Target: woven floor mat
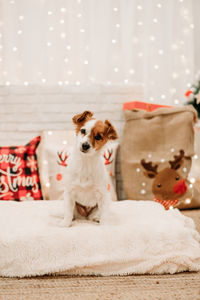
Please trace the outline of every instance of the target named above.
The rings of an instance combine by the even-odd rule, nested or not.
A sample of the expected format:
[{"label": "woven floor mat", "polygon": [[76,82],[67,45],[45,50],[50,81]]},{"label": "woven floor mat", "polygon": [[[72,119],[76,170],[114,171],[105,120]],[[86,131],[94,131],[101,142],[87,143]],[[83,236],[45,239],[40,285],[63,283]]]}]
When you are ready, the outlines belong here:
[{"label": "woven floor mat", "polygon": [[[154,276],[146,275],[129,276],[97,277],[80,277],[58,276],[53,277],[49,276],[30,278],[19,279],[13,278],[0,278],[0,300],[72,300],[76,299],[85,300],[134,300],[132,299],[141,300],[171,300],[200,300],[200,272],[196,273],[190,273],[187,272],[173,275],[162,275]],[[200,210],[192,210],[188,211],[182,211],[183,214],[192,218],[195,222],[197,228],[200,233]]]},{"label": "woven floor mat", "polygon": [[144,300],[151,300],[163,299],[161,300],[177,299],[181,300],[185,299],[189,300],[200,299],[200,273],[183,273],[175,275],[143,276],[103,277],[69,277],[65,276],[53,277],[43,277],[20,279],[0,278],[0,299],[7,300],[54,300],[68,299],[71,300],[77,299],[86,300],[99,300],[114,299],[127,300],[131,299]]}]

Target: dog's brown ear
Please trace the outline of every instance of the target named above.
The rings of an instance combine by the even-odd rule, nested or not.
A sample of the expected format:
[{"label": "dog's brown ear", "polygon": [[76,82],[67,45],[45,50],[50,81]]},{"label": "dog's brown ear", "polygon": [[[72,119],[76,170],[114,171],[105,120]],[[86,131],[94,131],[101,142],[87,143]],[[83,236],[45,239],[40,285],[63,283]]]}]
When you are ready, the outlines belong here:
[{"label": "dog's brown ear", "polygon": [[74,123],[74,124],[78,125],[85,122],[86,121],[87,121],[92,118],[93,114],[92,112],[88,111],[84,111],[83,113],[75,115],[72,119]]},{"label": "dog's brown ear", "polygon": [[107,136],[108,139],[114,140],[118,138],[117,132],[116,131],[112,124],[107,120],[103,123],[105,124],[105,129],[104,133],[106,137]]}]

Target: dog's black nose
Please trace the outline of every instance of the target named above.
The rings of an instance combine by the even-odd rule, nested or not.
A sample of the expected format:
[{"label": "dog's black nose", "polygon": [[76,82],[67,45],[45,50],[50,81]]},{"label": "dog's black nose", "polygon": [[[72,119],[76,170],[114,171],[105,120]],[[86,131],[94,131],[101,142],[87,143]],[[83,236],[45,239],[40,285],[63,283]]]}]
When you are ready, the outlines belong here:
[{"label": "dog's black nose", "polygon": [[82,147],[83,151],[87,151],[90,147],[89,143],[86,142],[82,144]]}]

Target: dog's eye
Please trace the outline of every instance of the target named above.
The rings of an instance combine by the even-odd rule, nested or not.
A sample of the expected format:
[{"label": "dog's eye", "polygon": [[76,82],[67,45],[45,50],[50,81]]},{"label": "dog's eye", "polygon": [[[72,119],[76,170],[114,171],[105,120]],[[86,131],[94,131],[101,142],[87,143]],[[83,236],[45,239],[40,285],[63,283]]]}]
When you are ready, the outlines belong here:
[{"label": "dog's eye", "polygon": [[180,178],[178,175],[175,179],[178,181]]},{"label": "dog's eye", "polygon": [[101,140],[102,138],[102,137],[99,133],[95,136],[95,140]]},{"label": "dog's eye", "polygon": [[82,128],[81,131],[82,134],[86,134],[86,130]]},{"label": "dog's eye", "polygon": [[162,186],[160,183],[156,186],[159,188],[163,187]]}]

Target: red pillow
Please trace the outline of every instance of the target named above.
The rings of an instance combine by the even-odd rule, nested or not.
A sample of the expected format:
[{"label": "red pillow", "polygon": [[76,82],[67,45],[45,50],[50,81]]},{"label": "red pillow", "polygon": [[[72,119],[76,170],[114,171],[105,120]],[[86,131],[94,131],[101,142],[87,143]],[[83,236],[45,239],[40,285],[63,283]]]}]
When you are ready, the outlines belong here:
[{"label": "red pillow", "polygon": [[41,187],[38,170],[36,150],[40,142],[40,135],[39,137],[34,138],[31,142],[24,146],[4,147],[0,147],[0,200],[14,200],[18,201],[31,200],[42,200],[42,194]]}]

